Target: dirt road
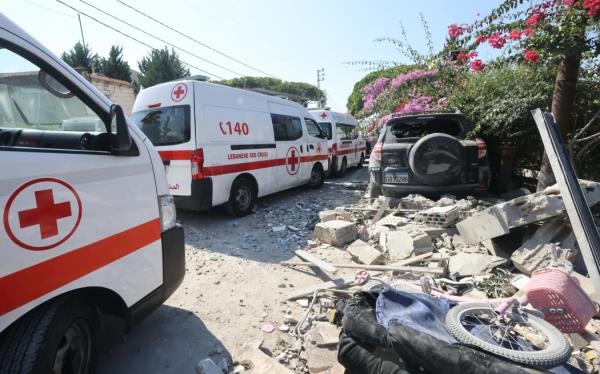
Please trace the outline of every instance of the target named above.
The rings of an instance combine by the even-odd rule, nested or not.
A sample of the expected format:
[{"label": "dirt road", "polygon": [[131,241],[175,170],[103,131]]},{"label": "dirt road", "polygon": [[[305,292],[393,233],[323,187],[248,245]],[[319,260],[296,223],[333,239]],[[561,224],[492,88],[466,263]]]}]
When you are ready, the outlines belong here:
[{"label": "dirt road", "polygon": [[[368,180],[366,167],[358,170],[352,170],[343,178],[331,179],[319,190],[299,188],[261,199],[256,213],[239,219],[229,218],[221,208],[198,214],[178,212],[178,218],[185,228],[187,272],[182,285],[166,303],[128,335],[120,337],[118,326],[108,327],[112,334],[100,358],[98,373],[193,373],[198,360],[208,357],[225,365],[226,361],[236,358],[236,351],[248,340],[265,335],[265,347],[275,347],[289,340],[287,334],[278,330],[270,334],[262,333],[261,326],[267,322],[279,327],[286,317],[299,317],[303,309],[294,302],[285,303],[286,295],[295,288],[309,286],[322,281],[311,272],[300,272],[278,265],[282,261],[287,261],[294,257],[294,250],[306,247],[319,211],[359,201],[363,191],[346,188],[343,182]],[[338,256],[347,256],[342,250]]]}]

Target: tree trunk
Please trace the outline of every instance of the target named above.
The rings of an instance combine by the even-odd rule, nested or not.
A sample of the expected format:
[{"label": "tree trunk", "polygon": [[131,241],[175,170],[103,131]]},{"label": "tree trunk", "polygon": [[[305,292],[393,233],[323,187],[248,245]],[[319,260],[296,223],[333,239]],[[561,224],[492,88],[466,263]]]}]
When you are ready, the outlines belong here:
[{"label": "tree trunk", "polygon": [[[576,88],[580,66],[581,54],[565,56],[559,65],[555,83],[551,110],[554,116],[555,122],[564,142],[571,128],[572,115],[576,94]],[[542,190],[548,186],[554,184],[555,180],[546,152],[544,152],[539,174],[538,179],[537,191]]]}]

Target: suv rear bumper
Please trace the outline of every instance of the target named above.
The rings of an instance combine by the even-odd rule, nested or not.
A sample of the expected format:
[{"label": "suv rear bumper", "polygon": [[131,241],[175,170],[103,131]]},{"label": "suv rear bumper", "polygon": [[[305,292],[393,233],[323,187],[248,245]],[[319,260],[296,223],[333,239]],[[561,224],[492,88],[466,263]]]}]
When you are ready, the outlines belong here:
[{"label": "suv rear bumper", "polygon": [[203,211],[212,208],[213,187],[212,178],[204,178],[202,179],[192,180],[191,185],[191,196],[174,196],[174,200],[176,207],[183,210],[196,211]]}]

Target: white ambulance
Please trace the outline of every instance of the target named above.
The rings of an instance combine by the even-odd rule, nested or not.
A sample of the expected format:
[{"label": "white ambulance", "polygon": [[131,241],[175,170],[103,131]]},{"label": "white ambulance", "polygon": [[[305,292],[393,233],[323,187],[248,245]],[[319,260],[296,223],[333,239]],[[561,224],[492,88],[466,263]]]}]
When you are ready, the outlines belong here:
[{"label": "white ambulance", "polygon": [[331,174],[344,175],[348,167],[362,167],[365,159],[366,151],[366,143],[359,131],[357,125],[357,121],[352,115],[327,110],[317,109],[310,111],[311,113],[327,136],[329,154],[330,156]]},{"label": "white ambulance", "polygon": [[138,94],[133,110],[132,119],[155,145],[165,165],[169,186],[178,208],[197,211],[224,204],[231,215],[242,216],[251,212],[258,197],[301,185],[307,184],[314,188],[322,186],[328,167],[328,155],[327,142],[323,133],[308,111],[301,105],[284,99],[221,85],[191,80],[183,80],[164,83],[143,90]]},{"label": "white ambulance", "polygon": [[[0,226],[0,373],[92,373],[99,327],[99,313],[121,316],[130,327],[161,304],[181,284],[185,271],[183,230],[175,221],[175,208],[167,185],[162,162],[152,144],[138,128],[128,122],[121,107],[112,103],[75,71],[0,13],[0,211],[2,215]],[[73,123],[93,123],[88,131],[74,130]]]}]

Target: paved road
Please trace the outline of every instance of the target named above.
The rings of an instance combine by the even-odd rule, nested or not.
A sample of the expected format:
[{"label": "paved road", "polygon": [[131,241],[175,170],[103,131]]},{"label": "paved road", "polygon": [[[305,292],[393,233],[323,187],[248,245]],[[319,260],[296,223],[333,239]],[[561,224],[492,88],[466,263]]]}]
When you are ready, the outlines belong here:
[{"label": "paved road", "polygon": [[[186,251],[187,271],[184,283],[169,300],[131,333],[123,337],[121,325],[113,319],[108,319],[104,330],[108,333],[102,344],[98,373],[192,373],[197,362],[207,356],[227,363],[245,341],[261,335],[260,328],[266,321],[277,325],[286,314],[298,315],[300,311],[296,303],[286,304],[281,302],[291,287],[301,287],[319,282],[314,275],[291,270],[276,264],[294,257],[293,250],[304,247],[310,236],[309,228],[297,233],[289,229],[283,234],[273,232],[272,225],[283,224],[301,227],[320,210],[358,201],[364,192],[345,188],[342,183],[356,180],[365,181],[367,176],[366,168],[350,171],[344,178],[330,179],[320,191],[298,188],[261,199],[257,213],[234,220],[219,209],[197,214],[178,212],[178,218],[184,226],[186,234]],[[276,346],[278,339],[287,339],[286,334],[273,333],[266,336]]]}]

